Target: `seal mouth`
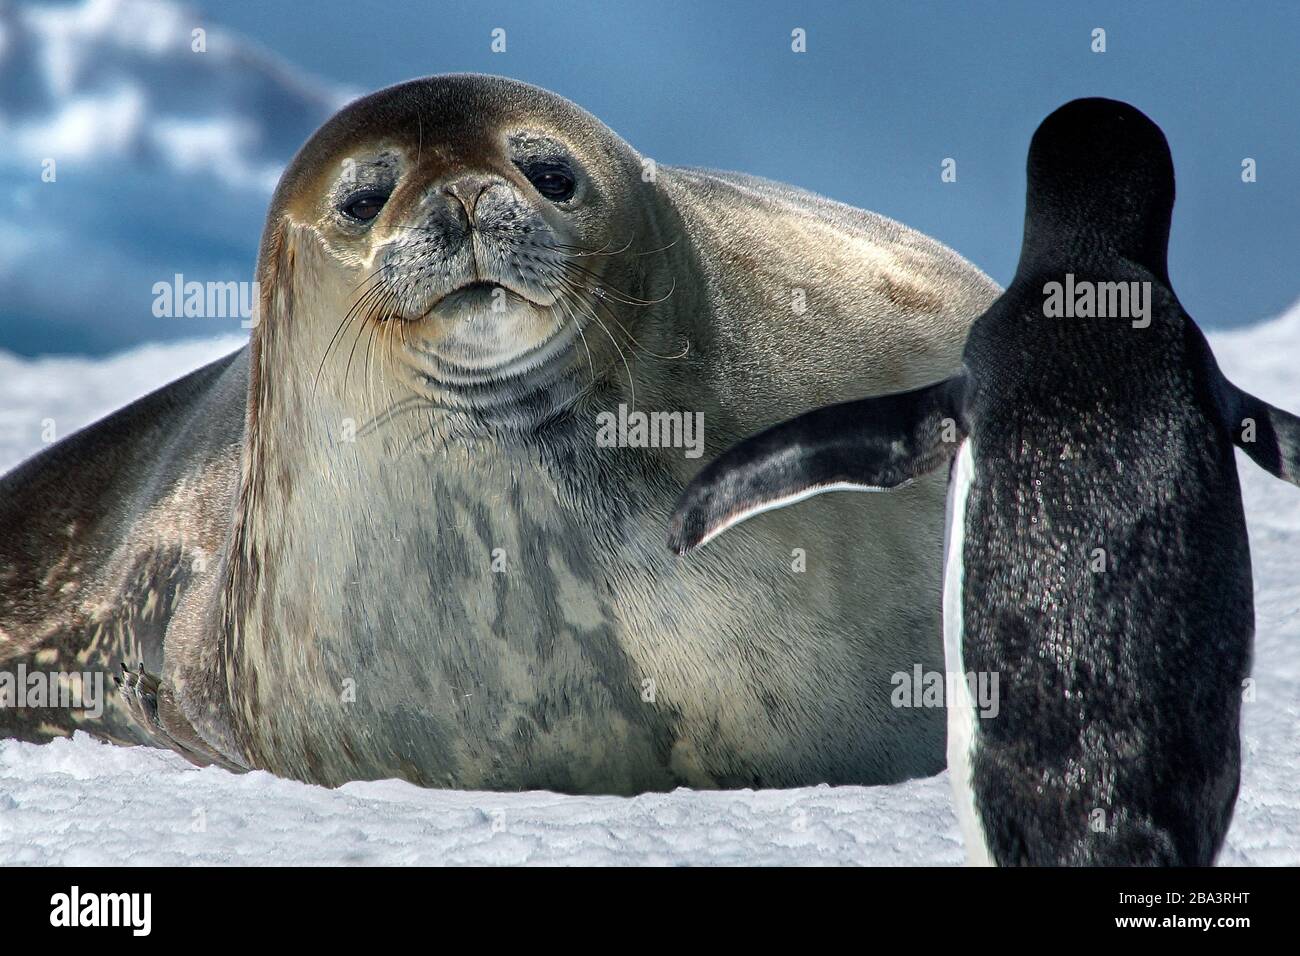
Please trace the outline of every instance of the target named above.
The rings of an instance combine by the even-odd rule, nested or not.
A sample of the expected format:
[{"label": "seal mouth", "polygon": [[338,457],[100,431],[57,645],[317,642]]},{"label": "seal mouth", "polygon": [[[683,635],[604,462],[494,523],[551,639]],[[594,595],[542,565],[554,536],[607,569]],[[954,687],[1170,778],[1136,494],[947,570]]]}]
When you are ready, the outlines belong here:
[{"label": "seal mouth", "polygon": [[508,301],[512,299],[520,299],[535,305],[546,305],[500,282],[479,279],[464,284],[448,291],[433,302],[419,317],[421,318],[435,313],[476,308],[490,308],[503,297]]},{"label": "seal mouth", "polygon": [[[434,316],[459,318],[469,314],[498,311],[508,311],[513,305],[524,304],[546,309],[554,305],[554,301],[545,301],[539,296],[507,282],[484,279],[475,279],[447,291],[434,300],[423,310],[414,314],[393,313],[385,318],[415,322]],[[502,310],[501,303],[506,303],[506,309]]]}]

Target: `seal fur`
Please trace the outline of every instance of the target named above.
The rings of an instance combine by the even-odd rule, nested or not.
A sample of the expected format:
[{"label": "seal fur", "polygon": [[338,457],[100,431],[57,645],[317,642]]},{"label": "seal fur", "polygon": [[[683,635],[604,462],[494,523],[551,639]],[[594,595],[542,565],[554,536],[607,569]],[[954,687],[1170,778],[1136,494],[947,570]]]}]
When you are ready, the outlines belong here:
[{"label": "seal fur", "polygon": [[[326,124],[294,158],[273,198],[259,255],[260,316],[248,347],[145,398],[31,459],[0,482],[0,665],[126,671],[125,692],[96,723],[73,711],[0,711],[0,733],[39,740],[80,727],[110,739],[172,747],[192,758],[325,784],[397,776],[425,786],[625,793],[673,788],[887,783],[943,768],[943,713],[890,707],[891,674],[942,665],[938,601],[944,485],[938,478],[864,505],[827,499],[753,522],[698,560],[679,562],[662,553],[662,530],[676,497],[701,464],[673,448],[597,447],[595,416],[620,406],[703,415],[704,460],[760,428],[826,402],[915,386],[952,372],[969,322],[997,296],[997,286],[950,250],[885,218],[753,177],[649,165],[597,119],[549,92],[500,78],[457,75],[416,80],[355,101]],[[572,166],[575,200],[549,203],[524,170],[556,160]],[[388,190],[366,229],[339,217],[358,189]],[[808,569],[791,570],[800,548]]]}]

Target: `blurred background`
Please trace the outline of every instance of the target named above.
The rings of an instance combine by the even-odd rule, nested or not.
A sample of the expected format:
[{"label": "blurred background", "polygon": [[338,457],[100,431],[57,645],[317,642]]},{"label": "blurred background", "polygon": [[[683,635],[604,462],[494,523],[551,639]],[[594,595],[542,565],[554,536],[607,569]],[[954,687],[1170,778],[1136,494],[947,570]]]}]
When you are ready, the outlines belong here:
[{"label": "blurred background", "polygon": [[[198,282],[249,280],[269,195],[285,162],[318,125],[351,96],[417,75],[455,71],[495,72],[547,87],[581,104],[657,162],[733,169],[778,179],[883,213],[939,238],[1005,284],[1014,270],[1020,240],[1024,154],[1033,128],[1056,105],[1085,94],[1132,101],[1166,129],[1180,185],[1172,241],[1171,275],[1185,306],[1206,327],[1240,326],[1282,313],[1300,294],[1300,2],[1122,2],[822,2],[812,5],[778,2],[437,0],[401,4],[345,0],[180,3],[169,0],[0,1],[0,349],[18,355],[104,355],[150,341],[239,333],[239,319],[155,318],[153,285],[178,273]],[[807,53],[791,52],[793,29],[806,30]],[[956,159],[957,182],[941,181],[941,163]],[[1242,182],[1242,161],[1255,160],[1257,182]],[[495,28],[506,30],[506,51],[491,51]],[[1105,53],[1093,52],[1095,28],[1105,29]],[[195,29],[203,30],[205,51],[193,50]]]}]

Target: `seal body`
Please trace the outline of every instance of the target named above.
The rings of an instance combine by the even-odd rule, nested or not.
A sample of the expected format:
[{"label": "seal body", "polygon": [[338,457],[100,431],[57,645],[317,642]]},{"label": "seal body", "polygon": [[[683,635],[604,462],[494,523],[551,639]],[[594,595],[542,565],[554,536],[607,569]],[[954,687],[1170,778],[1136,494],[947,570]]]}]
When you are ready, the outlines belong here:
[{"label": "seal body", "polygon": [[[37,740],[80,727],[113,739],[172,747],[194,759],[329,784],[392,776],[431,786],[628,793],[651,789],[889,782],[942,769],[943,714],[890,708],[890,676],[918,659],[942,666],[938,605],[943,483],[939,477],[864,509],[826,500],[804,515],[774,514],[693,563],[675,562],[661,550],[662,522],[702,459],[769,424],[827,401],[909,387],[953,371],[968,324],[998,293],[988,279],[941,245],[887,220],[760,179],[652,166],[594,118],[548,92],[498,78],[458,75],[415,81],[356,101],[323,127],[293,160],[273,198],[259,257],[260,313],[249,347],[140,401],[23,464],[0,484],[0,660],[4,666],[125,672],[123,696],[98,720],[60,709],[0,712],[0,732]],[[606,431],[634,413],[677,415],[675,441]],[[868,536],[877,551],[856,554],[850,543]]]},{"label": "seal body", "polygon": [[[958,815],[973,863],[1045,865],[1209,865],[1223,843],[1238,788],[1240,702],[1250,663],[1254,624],[1249,549],[1233,450],[1235,444],[1276,475],[1296,484],[1300,454],[1300,420],[1237,389],[1220,374],[1207,343],[1170,288],[1166,252],[1174,186],[1169,150],[1157,126],[1132,107],[1104,99],[1069,103],[1044,121],[1031,144],[1025,242],[1014,283],[971,327],[960,375],[921,389],[824,408],[761,434],[710,465],[686,490],[674,518],[669,545],[683,552],[768,504],[833,487],[889,490],[948,464],[950,476],[944,595],[949,763]],[[1075,289],[1069,317],[1059,312],[1064,289]],[[998,687],[991,701],[978,691]]]}]

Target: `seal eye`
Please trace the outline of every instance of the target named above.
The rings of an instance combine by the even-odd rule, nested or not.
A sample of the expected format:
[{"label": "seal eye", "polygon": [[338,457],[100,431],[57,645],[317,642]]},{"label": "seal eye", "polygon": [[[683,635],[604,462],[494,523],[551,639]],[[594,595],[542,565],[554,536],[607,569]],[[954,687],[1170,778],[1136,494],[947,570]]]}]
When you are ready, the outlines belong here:
[{"label": "seal eye", "polygon": [[526,176],[541,195],[554,202],[563,202],[573,197],[576,184],[573,176],[567,168],[557,163],[546,163],[532,166],[525,171]]},{"label": "seal eye", "polygon": [[388,198],[386,194],[374,192],[365,192],[349,198],[341,208],[342,212],[350,218],[364,222],[368,222],[374,219],[384,206]]}]

